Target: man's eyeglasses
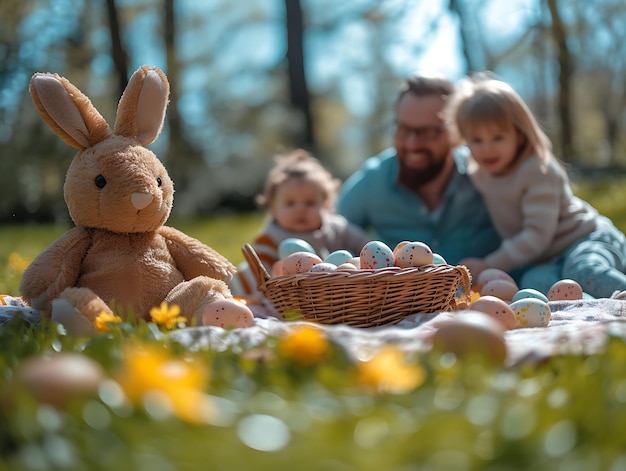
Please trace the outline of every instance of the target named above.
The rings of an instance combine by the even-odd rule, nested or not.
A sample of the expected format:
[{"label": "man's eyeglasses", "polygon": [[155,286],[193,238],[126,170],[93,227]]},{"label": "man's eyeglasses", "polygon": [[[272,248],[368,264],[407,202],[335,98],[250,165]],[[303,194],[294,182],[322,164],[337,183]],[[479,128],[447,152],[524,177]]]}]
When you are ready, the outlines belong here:
[{"label": "man's eyeglasses", "polygon": [[413,135],[420,140],[433,141],[440,137],[441,135],[446,129],[446,125],[438,125],[418,127],[413,127],[402,124],[396,124],[396,136],[401,139],[405,139],[410,137]]}]

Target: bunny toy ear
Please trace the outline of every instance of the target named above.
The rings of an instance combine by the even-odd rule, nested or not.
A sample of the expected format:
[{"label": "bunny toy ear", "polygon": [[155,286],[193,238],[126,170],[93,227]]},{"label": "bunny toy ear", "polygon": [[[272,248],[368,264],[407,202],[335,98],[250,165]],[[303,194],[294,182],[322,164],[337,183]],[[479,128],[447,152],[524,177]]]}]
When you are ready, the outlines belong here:
[{"label": "bunny toy ear", "polygon": [[144,147],[156,139],[160,133],[162,128],[169,96],[169,83],[165,74],[158,68],[144,65],[134,72],[119,102],[114,132],[119,135],[136,138]]},{"label": "bunny toy ear", "polygon": [[106,139],[111,133],[109,126],[90,101],[83,93],[66,79],[56,74],[37,73],[31,78],[29,90],[36,108],[42,118],[51,129],[69,145],[82,150]]}]

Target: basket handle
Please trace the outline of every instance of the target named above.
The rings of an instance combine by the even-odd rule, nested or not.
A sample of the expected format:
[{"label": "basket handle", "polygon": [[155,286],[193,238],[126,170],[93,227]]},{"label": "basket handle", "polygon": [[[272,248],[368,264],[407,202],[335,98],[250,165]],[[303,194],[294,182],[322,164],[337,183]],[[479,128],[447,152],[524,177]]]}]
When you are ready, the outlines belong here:
[{"label": "basket handle", "polygon": [[242,248],[243,254],[248,264],[257,284],[257,289],[261,292],[261,288],[271,277],[262,263],[259,258],[253,247],[247,242]]},{"label": "basket handle", "polygon": [[462,278],[463,296],[459,303],[455,299],[452,304],[454,304],[453,309],[463,309],[468,307],[470,303],[471,299],[471,276],[469,271],[466,266],[462,265],[458,265],[454,268],[461,274]]}]

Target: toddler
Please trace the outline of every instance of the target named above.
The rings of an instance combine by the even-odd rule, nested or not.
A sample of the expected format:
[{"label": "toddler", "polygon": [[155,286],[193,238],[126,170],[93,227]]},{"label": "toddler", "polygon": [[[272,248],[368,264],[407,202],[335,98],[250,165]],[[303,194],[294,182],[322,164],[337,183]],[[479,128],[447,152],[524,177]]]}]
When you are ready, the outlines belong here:
[{"label": "toddler", "polygon": [[485,268],[497,268],[509,272],[522,267],[530,267],[523,272],[519,287],[534,288],[546,293],[555,281],[566,278],[576,280],[587,294],[596,297],[609,297],[616,292],[626,290],[626,239],[608,218],[601,215],[586,202],[574,196],[565,170],[552,153],[550,140],[541,129],[532,113],[516,91],[506,83],[483,74],[462,81],[446,110],[448,124],[469,147],[472,155],[467,169],[473,183],[483,196],[495,227],[503,239],[501,246],[483,258],[467,258],[460,262],[468,267],[475,279]]},{"label": "toddler", "polygon": [[[344,249],[358,256],[362,247],[371,239],[364,231],[333,211],[336,194],[340,186],[340,181],[332,176],[317,159],[303,149],[298,149],[286,155],[277,157],[275,166],[268,173],[263,193],[257,197],[257,203],[267,211],[267,221],[261,232],[251,244],[269,273],[273,273],[273,266],[279,259],[278,249],[281,242],[288,238],[298,238],[307,241],[322,259],[335,250]],[[231,289],[236,296],[250,296],[255,294],[255,280],[244,262],[231,284]]]}]

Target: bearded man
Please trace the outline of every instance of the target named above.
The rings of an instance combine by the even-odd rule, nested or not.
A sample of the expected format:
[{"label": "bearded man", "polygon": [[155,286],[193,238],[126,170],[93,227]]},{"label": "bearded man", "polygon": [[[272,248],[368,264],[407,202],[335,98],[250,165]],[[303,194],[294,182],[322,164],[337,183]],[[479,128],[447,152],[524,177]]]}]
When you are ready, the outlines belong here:
[{"label": "bearded man", "polygon": [[444,257],[449,264],[456,264],[465,257],[482,257],[499,247],[500,238],[493,227],[481,195],[473,186],[464,170],[469,153],[466,147],[458,146],[446,128],[443,113],[447,100],[454,92],[454,84],[447,79],[436,77],[414,76],[405,81],[399,92],[395,108],[394,146],[367,160],[343,185],[337,201],[337,211],[353,223],[370,232],[373,239],[381,240],[392,248],[400,241],[419,241],[427,244],[433,251]]}]

